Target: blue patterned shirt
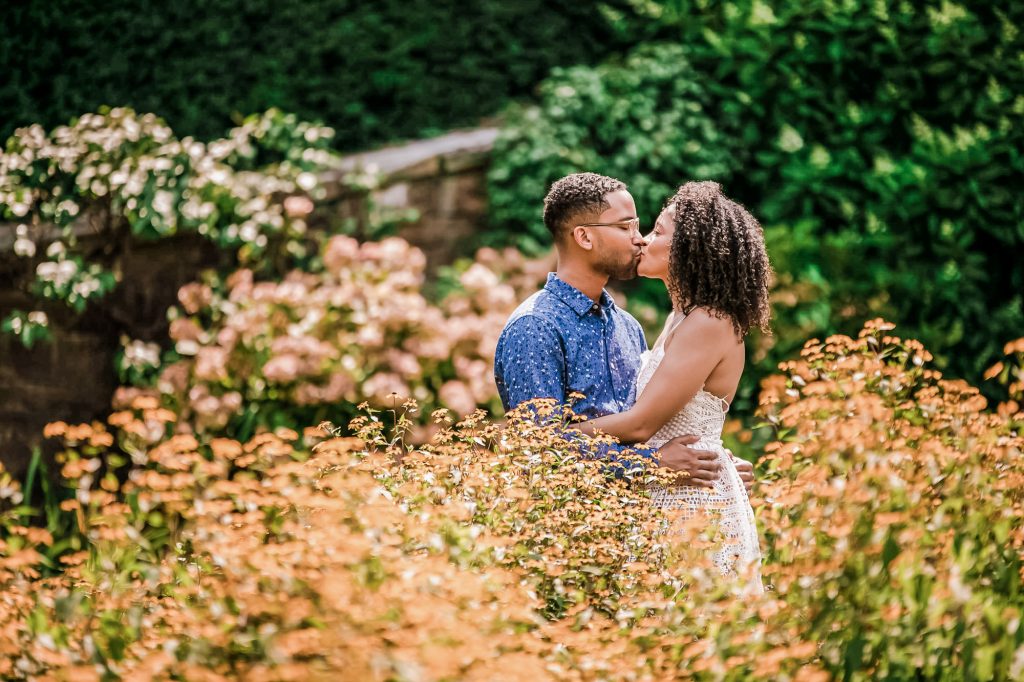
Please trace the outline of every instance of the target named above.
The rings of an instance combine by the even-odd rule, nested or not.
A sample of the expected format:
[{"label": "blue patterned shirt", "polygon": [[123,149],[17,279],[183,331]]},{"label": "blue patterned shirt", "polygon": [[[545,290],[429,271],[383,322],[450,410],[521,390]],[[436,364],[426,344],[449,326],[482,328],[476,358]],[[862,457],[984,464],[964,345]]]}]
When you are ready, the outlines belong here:
[{"label": "blue patterned shirt", "polygon": [[648,348],[642,328],[632,316],[617,307],[608,293],[603,291],[598,304],[553,273],[549,273],[545,287],[523,302],[510,317],[498,341],[495,362],[495,380],[506,411],[525,401],[537,398],[553,398],[564,404],[573,391],[586,396],[573,406],[575,413],[592,418],[628,410],[635,402],[636,378],[639,371],[641,353]]}]

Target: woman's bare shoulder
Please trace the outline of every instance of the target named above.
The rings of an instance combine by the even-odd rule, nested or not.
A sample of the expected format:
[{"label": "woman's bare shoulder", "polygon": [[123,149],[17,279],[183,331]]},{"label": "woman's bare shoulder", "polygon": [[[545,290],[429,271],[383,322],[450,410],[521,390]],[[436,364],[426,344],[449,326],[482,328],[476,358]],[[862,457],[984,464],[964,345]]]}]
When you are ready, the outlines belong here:
[{"label": "woman's bare shoulder", "polygon": [[705,308],[695,308],[688,312],[684,320],[680,322],[674,331],[673,337],[683,336],[692,339],[696,337],[717,343],[742,343],[742,339],[736,334],[732,321],[728,318],[717,314],[713,311]]}]

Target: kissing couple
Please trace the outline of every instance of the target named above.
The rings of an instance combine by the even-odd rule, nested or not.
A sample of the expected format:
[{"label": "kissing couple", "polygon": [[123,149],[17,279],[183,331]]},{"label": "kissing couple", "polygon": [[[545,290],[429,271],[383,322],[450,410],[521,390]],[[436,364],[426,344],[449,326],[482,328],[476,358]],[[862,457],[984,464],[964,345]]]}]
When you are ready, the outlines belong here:
[{"label": "kissing couple", "polygon": [[[557,255],[556,272],[550,273],[545,286],[521,304],[510,317],[497,344],[494,371],[500,396],[506,411],[535,398],[551,398],[564,405],[573,392],[584,395],[572,408],[587,420],[574,426],[589,435],[599,432],[616,437],[621,445],[648,454],[658,465],[681,473],[679,485],[651,487],[651,502],[676,521],[690,524],[714,516],[722,542],[712,550],[712,562],[725,575],[745,575],[759,588],[760,547],[748,491],[753,482],[753,467],[724,448],[721,436],[729,406],[736,393],[745,362],[744,338],[753,327],[767,331],[770,314],[768,291],[771,269],[760,224],[744,207],[728,198],[716,182],[688,182],[669,198],[650,232],[644,238],[633,198],[622,181],[592,173],[577,173],[554,182],[544,200],[543,220],[552,236]],[[611,278],[627,280],[639,275],[664,281],[673,308],[658,339],[649,351],[641,324],[617,306],[604,288]]]}]

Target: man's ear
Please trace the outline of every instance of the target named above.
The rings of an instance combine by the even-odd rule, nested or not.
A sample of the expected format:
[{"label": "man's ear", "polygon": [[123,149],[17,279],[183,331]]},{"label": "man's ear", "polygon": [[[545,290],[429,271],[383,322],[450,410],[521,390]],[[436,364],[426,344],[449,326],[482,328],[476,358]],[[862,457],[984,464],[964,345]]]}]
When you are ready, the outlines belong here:
[{"label": "man's ear", "polygon": [[572,238],[579,247],[588,251],[593,250],[594,246],[590,233],[585,227],[579,226],[575,226],[572,232]]}]

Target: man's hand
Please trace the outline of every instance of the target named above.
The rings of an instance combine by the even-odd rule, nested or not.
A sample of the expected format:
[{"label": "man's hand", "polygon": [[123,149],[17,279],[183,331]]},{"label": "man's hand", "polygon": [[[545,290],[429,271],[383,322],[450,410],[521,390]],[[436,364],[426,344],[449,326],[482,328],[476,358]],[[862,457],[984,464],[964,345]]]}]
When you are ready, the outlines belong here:
[{"label": "man's hand", "polygon": [[749,462],[731,454],[732,460],[743,483],[746,489],[748,494],[751,492],[754,481],[754,472],[753,465]]},{"label": "man's hand", "polygon": [[668,441],[659,449],[660,465],[674,471],[687,473],[688,477],[683,480],[683,484],[709,488],[713,486],[713,482],[718,479],[721,473],[717,455],[713,452],[688,447],[700,439],[696,436],[681,436]]}]

